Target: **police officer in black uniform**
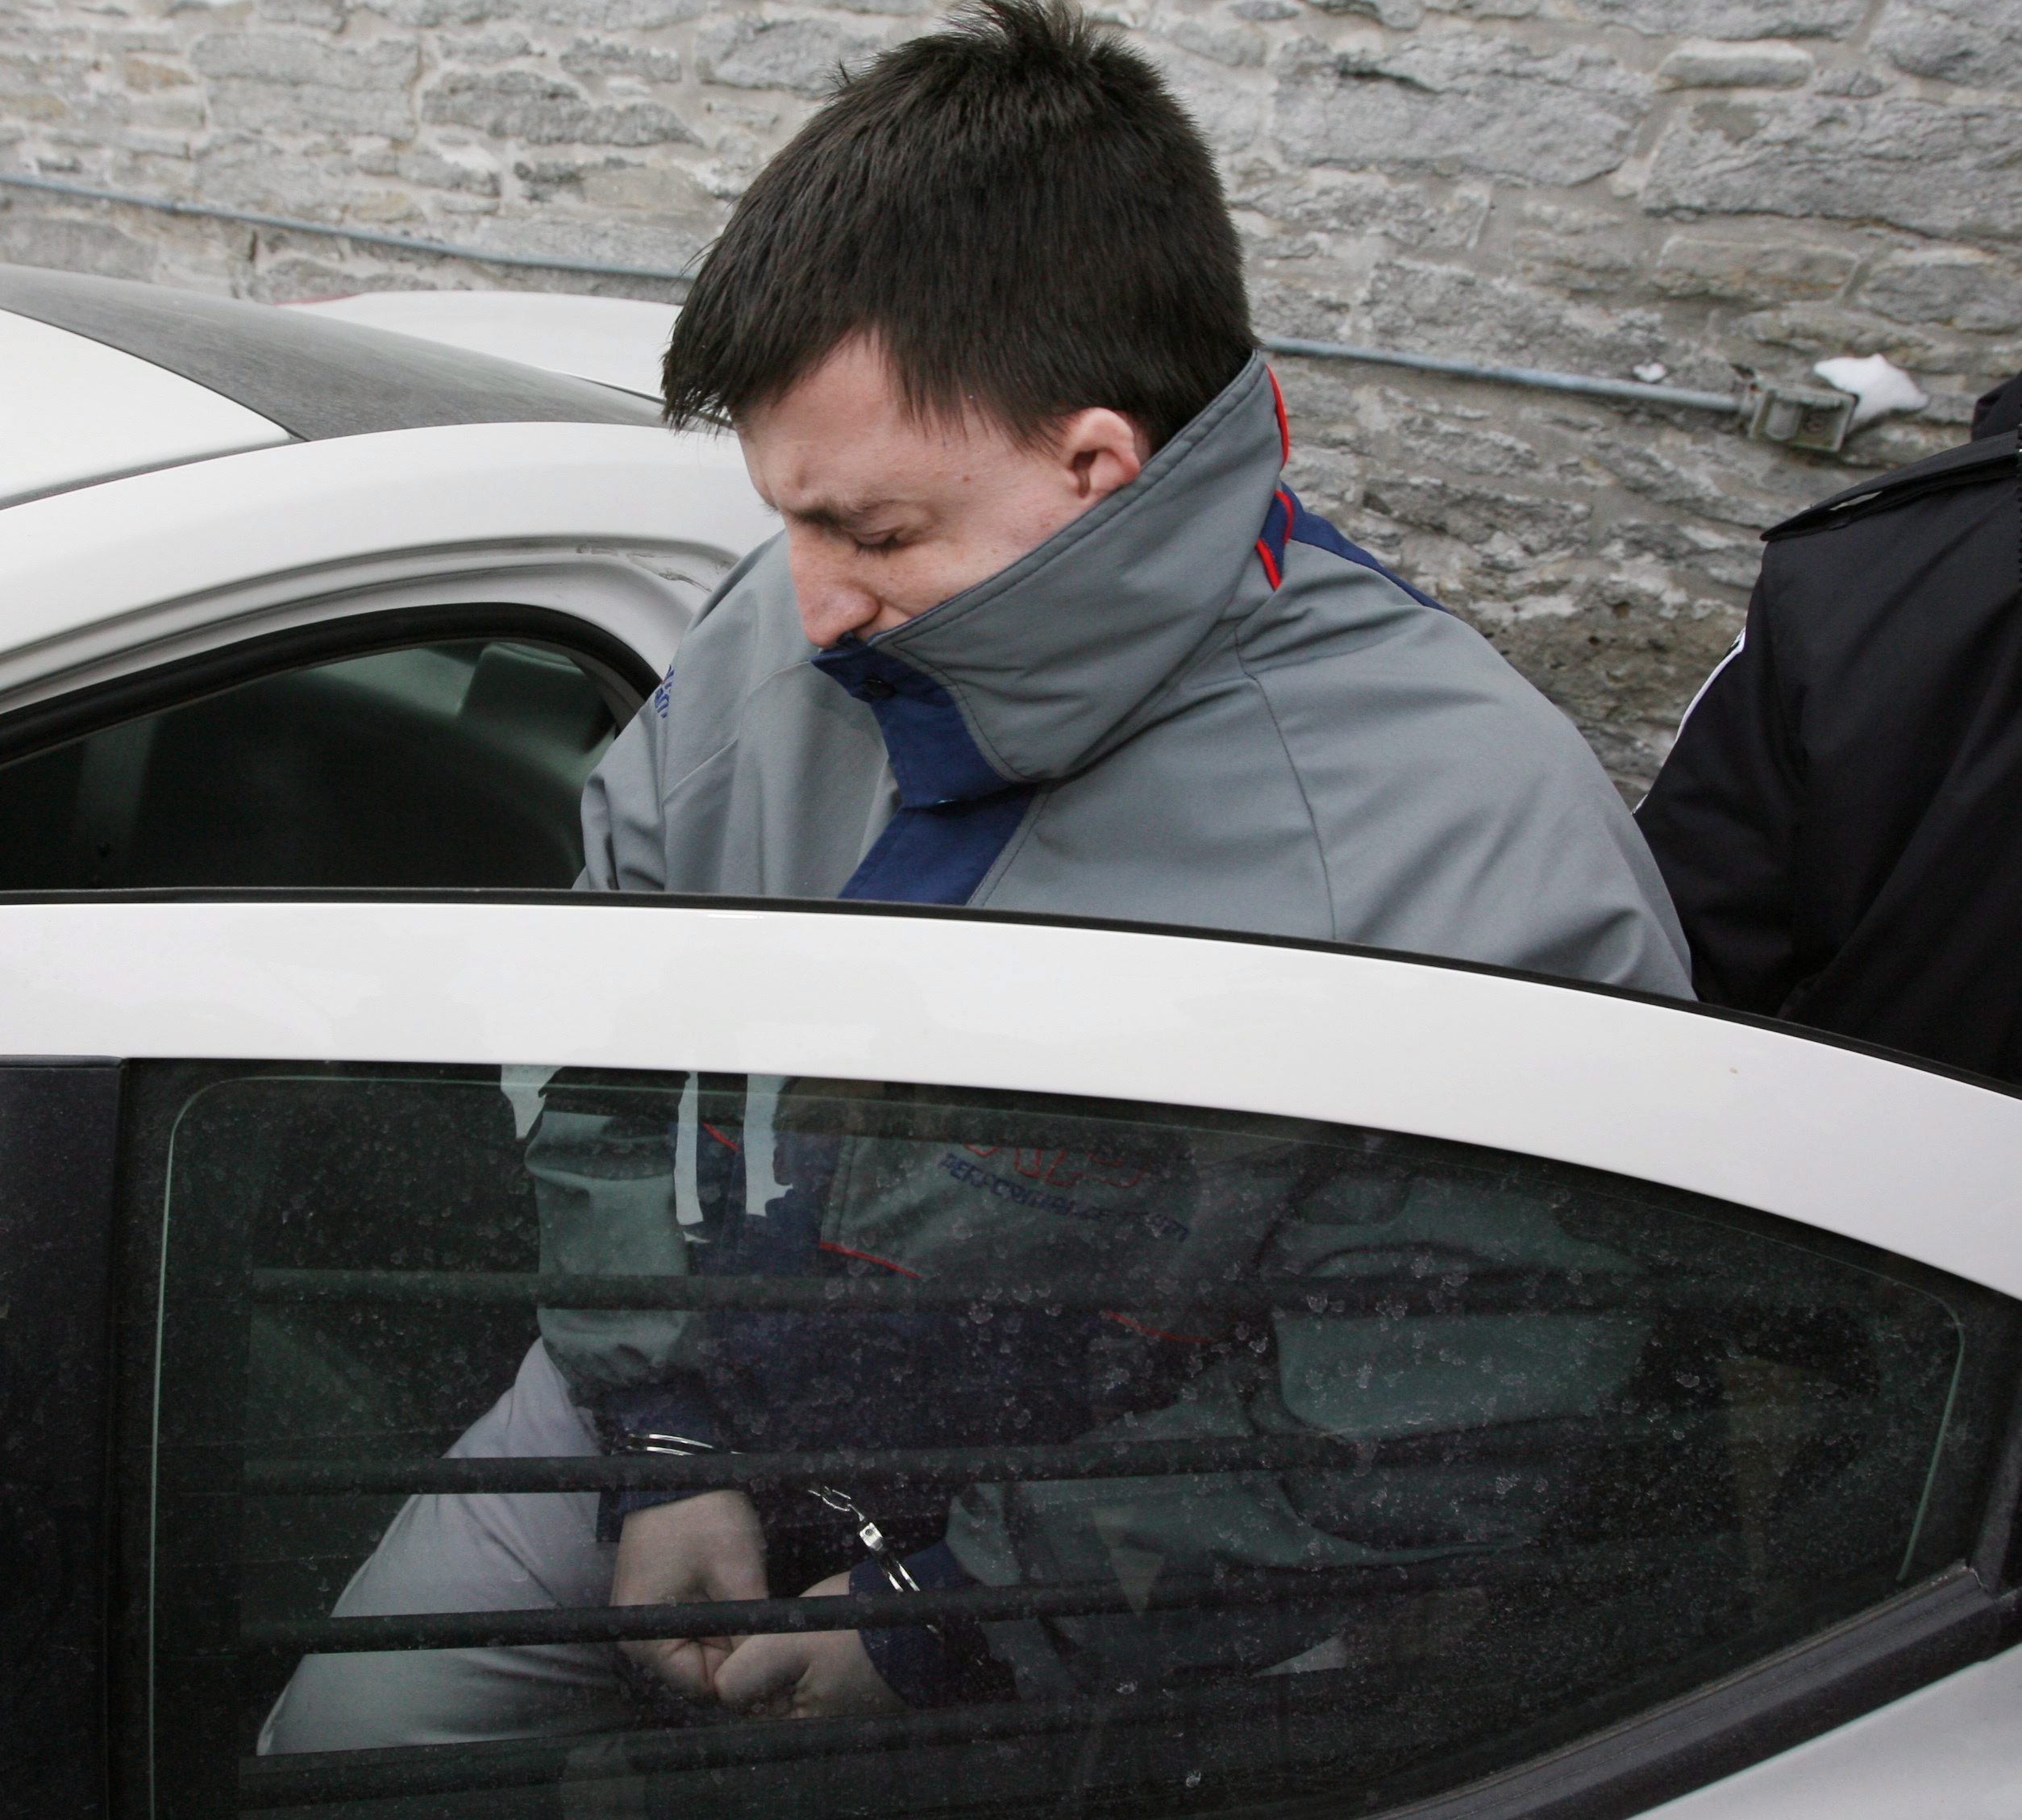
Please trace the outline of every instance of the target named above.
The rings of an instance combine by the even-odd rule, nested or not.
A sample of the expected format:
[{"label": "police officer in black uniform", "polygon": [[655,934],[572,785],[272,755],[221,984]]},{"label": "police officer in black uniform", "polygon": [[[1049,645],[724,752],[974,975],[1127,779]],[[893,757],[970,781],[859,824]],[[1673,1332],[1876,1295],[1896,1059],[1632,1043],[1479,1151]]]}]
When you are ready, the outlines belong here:
[{"label": "police officer in black uniform", "polygon": [[2022,374],[1980,399],[1970,443],[1844,492],[1773,528],[1741,638],[1704,686],[1638,817],[1690,938],[1697,991],[1708,1002],[1792,1019],[2022,1085],[2022,466],[2017,460]]}]

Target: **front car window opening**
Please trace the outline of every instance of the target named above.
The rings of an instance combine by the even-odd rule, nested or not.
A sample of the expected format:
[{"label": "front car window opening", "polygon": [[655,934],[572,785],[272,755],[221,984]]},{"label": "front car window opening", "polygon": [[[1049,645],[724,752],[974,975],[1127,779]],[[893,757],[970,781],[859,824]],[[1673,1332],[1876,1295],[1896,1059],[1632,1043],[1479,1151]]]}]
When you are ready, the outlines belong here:
[{"label": "front car window opening", "polygon": [[[1963,1556],[2014,1311],[2003,1299],[1912,1264],[1747,1210],[1541,1160],[1346,1127],[1038,1095],[726,1075],[157,1064],[142,1068],[135,1206],[156,1210],[135,1264],[160,1287],[160,1349],[132,1349],[128,1524],[151,1532],[147,1626],[130,1638],[131,1679],[151,1689],[155,1812],[426,1812],[466,1792],[489,1814],[547,1813],[562,1784],[626,1813],[793,1811],[1206,1813],[1310,1797],[1375,1804],[1433,1790],[1689,1690],[1887,1597]],[[749,1637],[853,1631],[894,1697],[870,1710],[793,1718],[680,1696],[620,1646],[649,1636]],[[748,1495],[763,1538],[763,1597],[613,1606],[614,1542],[634,1511],[724,1487]]]},{"label": "front car window opening", "polygon": [[0,891],[198,887],[568,888],[582,868],[580,802],[583,785],[622,725],[630,704],[596,661],[554,644],[494,636],[410,644],[288,668],[185,698],[0,764],[0,822],[13,836],[0,852]]}]

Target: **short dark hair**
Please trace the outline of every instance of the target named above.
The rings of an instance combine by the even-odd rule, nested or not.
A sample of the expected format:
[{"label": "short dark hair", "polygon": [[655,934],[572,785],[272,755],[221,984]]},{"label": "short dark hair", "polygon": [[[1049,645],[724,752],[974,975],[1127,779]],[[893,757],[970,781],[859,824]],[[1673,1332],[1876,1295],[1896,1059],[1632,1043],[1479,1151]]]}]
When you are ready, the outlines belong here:
[{"label": "short dark hair", "polygon": [[1212,156],[1198,130],[1149,63],[1064,0],[967,0],[943,30],[897,45],[851,77],[759,175],[704,260],[666,351],[663,386],[669,423],[742,414],[774,401],[855,335],[875,337],[892,364],[909,407],[924,415],[957,417],[969,401],[1028,444],[1069,412],[1100,406],[1128,414],[1158,447],[1232,380],[1254,349],[1239,247]]}]

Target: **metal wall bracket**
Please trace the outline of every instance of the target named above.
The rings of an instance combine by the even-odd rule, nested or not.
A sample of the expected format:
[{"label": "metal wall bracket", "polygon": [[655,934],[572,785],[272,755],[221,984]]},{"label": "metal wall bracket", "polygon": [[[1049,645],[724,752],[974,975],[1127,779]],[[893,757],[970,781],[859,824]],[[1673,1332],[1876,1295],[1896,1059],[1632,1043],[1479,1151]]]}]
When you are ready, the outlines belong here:
[{"label": "metal wall bracket", "polygon": [[1858,400],[1854,394],[1834,389],[1779,385],[1752,375],[1746,378],[1739,402],[1741,424],[1749,438],[1827,452],[1837,452],[1845,442]]}]

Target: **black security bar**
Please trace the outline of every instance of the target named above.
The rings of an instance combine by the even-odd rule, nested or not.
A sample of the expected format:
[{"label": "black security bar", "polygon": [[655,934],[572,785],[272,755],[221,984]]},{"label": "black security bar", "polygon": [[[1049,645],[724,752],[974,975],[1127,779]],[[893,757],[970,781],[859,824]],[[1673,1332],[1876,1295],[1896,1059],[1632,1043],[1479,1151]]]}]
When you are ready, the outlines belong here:
[{"label": "black security bar", "polygon": [[830,1449],[789,1452],[481,1458],[405,1457],[380,1460],[252,1460],[245,1464],[243,1489],[247,1496],[561,1493],[639,1489],[684,1491],[799,1488],[817,1481],[861,1487],[945,1485],[1239,1473],[1364,1470],[1404,1464],[1460,1460],[1533,1463],[1648,1439],[1679,1426],[1679,1411],[1647,1421],[1562,1418],[1371,1439],[1308,1435],[1145,1439],[1093,1437],[1067,1444],[905,1449]]},{"label": "black security bar", "polygon": [[1487,1269],[1450,1255],[1432,1252],[1382,1276],[1206,1281],[1145,1276],[1057,1283],[855,1276],[638,1276],[256,1268],[239,1279],[213,1272],[210,1285],[218,1293],[249,1293],[254,1301],[272,1304],[478,1305],[582,1310],[896,1314],[971,1311],[978,1308],[1038,1314],[1182,1308],[1240,1314],[1399,1316],[1412,1314],[1581,1313],[1658,1302],[1672,1312],[1701,1301],[1708,1311],[1732,1311],[1735,1300],[1751,1298],[1749,1284],[1659,1271],[1634,1273]]},{"label": "black security bar", "polygon": [[1113,1583],[1044,1585],[659,1605],[442,1613],[261,1622],[241,1627],[242,1648],[311,1653],[454,1649],[919,1626],[953,1619],[984,1622],[1110,1614],[1271,1608],[1294,1611],[1392,1593],[1521,1584],[1566,1577],[1572,1569],[1527,1551],[1510,1551],[1415,1562],[1304,1571],[1231,1570],[1213,1577],[1174,1576],[1135,1593]]}]

